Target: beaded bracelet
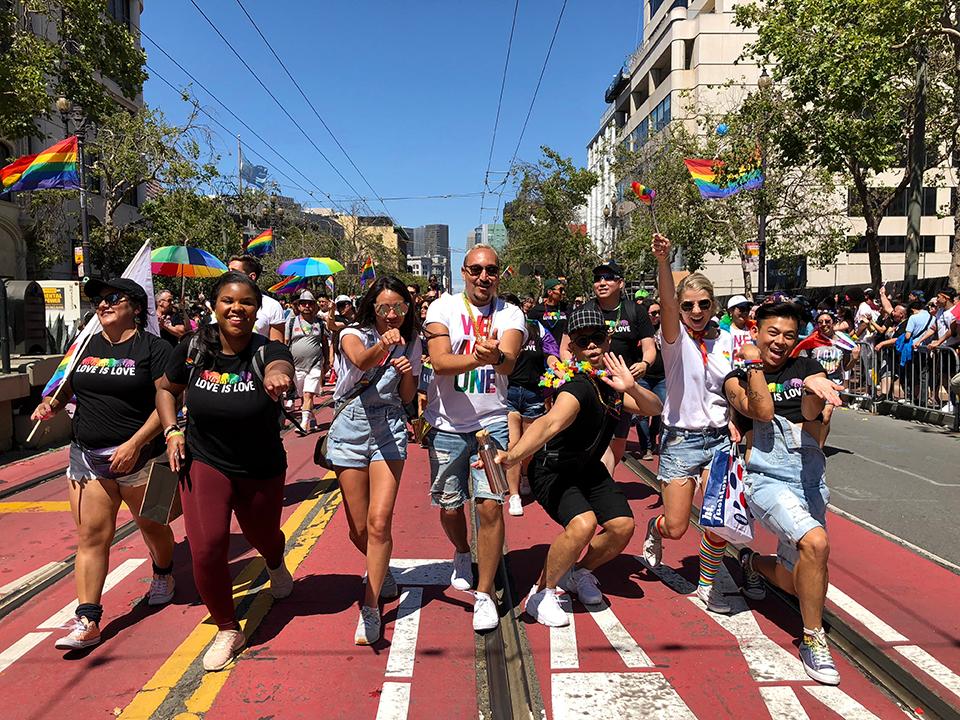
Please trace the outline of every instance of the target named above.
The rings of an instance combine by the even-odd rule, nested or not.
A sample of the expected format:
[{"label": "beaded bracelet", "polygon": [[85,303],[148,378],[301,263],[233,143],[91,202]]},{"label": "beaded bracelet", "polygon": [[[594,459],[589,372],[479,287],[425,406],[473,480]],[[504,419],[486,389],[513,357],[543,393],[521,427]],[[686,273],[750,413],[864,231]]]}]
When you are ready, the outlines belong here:
[{"label": "beaded bracelet", "polygon": [[185,433],[181,430],[176,430],[178,431],[173,431],[165,435],[165,441],[169,441],[170,438],[177,437],[183,437]]}]

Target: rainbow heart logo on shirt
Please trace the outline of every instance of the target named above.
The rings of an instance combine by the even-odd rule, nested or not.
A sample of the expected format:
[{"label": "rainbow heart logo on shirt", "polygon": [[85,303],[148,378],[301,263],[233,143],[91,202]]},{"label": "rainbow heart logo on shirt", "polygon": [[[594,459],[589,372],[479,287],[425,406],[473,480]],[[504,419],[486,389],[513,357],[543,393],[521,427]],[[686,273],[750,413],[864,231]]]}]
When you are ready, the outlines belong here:
[{"label": "rainbow heart logo on shirt", "polygon": [[251,372],[244,372],[239,374],[231,373],[219,373],[207,370],[200,373],[200,380],[213,384],[226,385],[234,385],[241,382],[249,382],[252,378]]},{"label": "rainbow heart logo on shirt", "polygon": [[131,359],[103,358],[88,356],[81,361],[80,365],[88,367],[109,368],[119,367],[126,368],[135,368],[136,362]]}]

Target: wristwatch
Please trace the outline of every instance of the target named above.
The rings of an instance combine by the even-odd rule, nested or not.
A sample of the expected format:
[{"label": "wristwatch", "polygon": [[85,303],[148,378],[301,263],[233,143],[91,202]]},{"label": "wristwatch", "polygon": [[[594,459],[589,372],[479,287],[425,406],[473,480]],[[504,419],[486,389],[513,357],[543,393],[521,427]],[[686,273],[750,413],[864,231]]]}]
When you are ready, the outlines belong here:
[{"label": "wristwatch", "polygon": [[499,366],[505,361],[506,357],[502,350],[498,350],[499,354],[498,360],[494,363],[492,364],[495,366]]}]

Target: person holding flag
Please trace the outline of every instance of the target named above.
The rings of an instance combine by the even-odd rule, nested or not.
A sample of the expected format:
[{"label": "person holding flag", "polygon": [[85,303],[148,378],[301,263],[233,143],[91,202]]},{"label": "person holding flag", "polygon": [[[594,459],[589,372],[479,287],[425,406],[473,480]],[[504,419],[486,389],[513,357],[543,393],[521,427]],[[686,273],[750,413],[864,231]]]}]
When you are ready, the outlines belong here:
[{"label": "person holding flag", "polygon": [[67,398],[76,397],[70,460],[66,475],[69,480],[69,502],[78,533],[75,569],[78,604],[69,634],[55,641],[56,648],[74,650],[93,646],[101,642],[102,594],[108,568],[110,549],[121,503],[125,503],[140,529],[153,561],[153,577],[147,596],[147,605],[163,605],[173,598],[172,560],[174,541],[170,527],[139,517],[151,461],[164,453],[155,401],[156,386],[163,374],[171,347],[155,334],[146,332],[149,307],[146,290],[134,280],[123,277],[107,281],[92,279],[84,285],[84,293],[94,301],[98,323],[92,323],[92,333],[75,344],[72,373],[58,372],[45,389],[43,400],[30,417],[35,421],[45,421],[64,408]]}]

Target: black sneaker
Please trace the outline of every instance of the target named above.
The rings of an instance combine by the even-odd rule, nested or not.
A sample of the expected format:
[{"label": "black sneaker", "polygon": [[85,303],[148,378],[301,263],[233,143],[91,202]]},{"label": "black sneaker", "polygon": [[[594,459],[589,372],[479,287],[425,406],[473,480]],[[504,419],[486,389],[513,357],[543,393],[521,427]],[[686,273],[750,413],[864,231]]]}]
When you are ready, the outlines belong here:
[{"label": "black sneaker", "polygon": [[766,594],[764,582],[761,574],[752,568],[752,558],[756,553],[752,550],[748,548],[744,548],[739,555],[739,559],[742,571],[743,581],[741,592],[745,597],[755,600],[761,600],[765,598]]}]

